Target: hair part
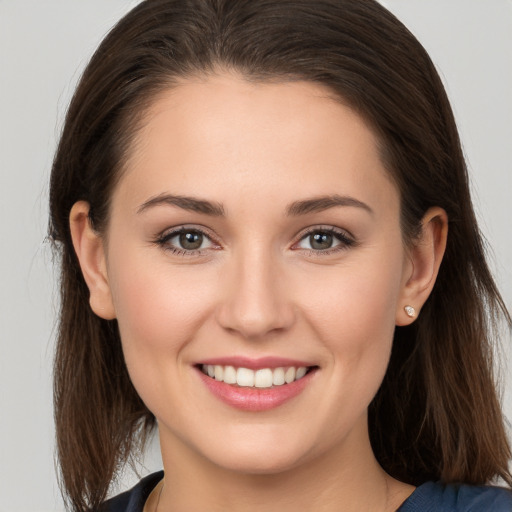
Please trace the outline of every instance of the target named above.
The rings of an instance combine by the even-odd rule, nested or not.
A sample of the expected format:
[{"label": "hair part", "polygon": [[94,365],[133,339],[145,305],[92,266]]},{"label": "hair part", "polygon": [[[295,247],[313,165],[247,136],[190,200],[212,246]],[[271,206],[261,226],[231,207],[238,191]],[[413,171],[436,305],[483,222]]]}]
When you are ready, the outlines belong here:
[{"label": "hair part", "polygon": [[388,371],[369,411],[370,437],[375,454],[382,467],[395,478],[416,485],[431,479],[481,484],[499,476],[511,486],[512,478],[508,466],[511,455],[492,370],[493,327],[500,317],[512,323],[485,261],[484,248],[471,203],[466,166],[451,108],[438,74],[423,47],[397,19],[374,0],[145,0],[125,16],[104,39],[84,72],[71,103],[53,165],[50,189],[50,232],[61,258],[61,307],[54,375],[56,435],[63,491],[73,509],[81,512],[99,507],[119,469],[142,444],[156,422],[133,388],[125,365],[116,321],[101,320],[88,306],[89,294],[73,249],[69,227],[69,213],[76,200],[88,201],[92,226],[105,235],[111,198],[144,117],[158,94],[193,76],[207,76],[221,69],[232,70],[255,82],[304,80],[322,84],[364,118],[380,140],[383,163],[400,191],[402,228],[405,240],[414,241],[423,215],[430,206],[441,206],[449,216],[448,244],[437,282],[417,321],[409,327],[397,327]]}]

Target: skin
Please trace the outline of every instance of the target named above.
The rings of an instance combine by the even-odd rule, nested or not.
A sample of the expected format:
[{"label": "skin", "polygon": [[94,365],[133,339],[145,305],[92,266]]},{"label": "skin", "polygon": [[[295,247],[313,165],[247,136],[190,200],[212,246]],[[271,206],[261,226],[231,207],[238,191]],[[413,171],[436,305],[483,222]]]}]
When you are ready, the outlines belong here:
[{"label": "skin", "polygon": [[[75,203],[70,218],[73,240],[91,295],[91,307],[100,317],[118,319],[127,367],[136,389],[158,421],[165,474],[158,510],[320,511],[394,511],[414,489],[391,478],[376,463],[368,438],[367,409],[385,374],[395,326],[412,322],[403,307],[412,304],[418,313],[433,287],[445,245],[448,220],[443,210],[434,207],[425,214],[421,239],[411,247],[404,243],[400,228],[399,193],[381,163],[375,136],[362,119],[320,85],[305,82],[253,84],[230,72],[187,81],[157,97],[130,153],[123,176],[113,193],[107,238],[96,234],[88,224],[88,203]],[[235,355],[250,357],[277,356],[304,360],[319,368],[301,394],[277,408],[261,412],[240,411],[218,400],[202,383],[194,366],[203,359]],[[174,228],[184,226],[205,231],[206,236],[200,253],[174,253],[180,242],[177,237],[158,242]],[[210,215],[166,203],[146,204],[163,194],[193,197],[222,206],[224,215]],[[362,202],[329,207],[298,215],[286,213],[292,203],[335,194]],[[307,228],[335,229],[352,242],[336,240],[330,250],[312,250]],[[152,512],[157,504],[154,492],[146,507]]]}]

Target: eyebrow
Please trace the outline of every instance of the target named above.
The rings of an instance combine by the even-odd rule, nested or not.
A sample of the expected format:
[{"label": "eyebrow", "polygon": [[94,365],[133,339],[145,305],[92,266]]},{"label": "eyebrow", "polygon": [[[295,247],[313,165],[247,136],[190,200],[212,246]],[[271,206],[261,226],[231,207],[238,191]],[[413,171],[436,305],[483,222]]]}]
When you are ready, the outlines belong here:
[{"label": "eyebrow", "polygon": [[[164,205],[169,205],[178,207],[186,210],[208,215],[213,216],[225,216],[225,211],[223,205],[219,203],[193,197],[168,194],[161,194],[151,198],[145,202],[138,208],[137,213],[141,213],[152,207]],[[373,215],[373,211],[366,203],[349,196],[342,196],[336,195],[322,196],[305,200],[296,201],[287,206],[286,211],[286,216],[299,216],[322,211],[335,207],[355,207],[360,208]]]},{"label": "eyebrow", "polygon": [[192,197],[168,194],[162,194],[149,199],[138,208],[137,213],[141,213],[150,208],[161,205],[168,205],[175,206],[190,211],[213,216],[224,216],[225,214],[223,206],[221,204]]},{"label": "eyebrow", "polygon": [[374,211],[365,203],[349,196],[342,196],[334,194],[336,195],[322,196],[305,200],[293,202],[287,207],[286,212],[288,216],[298,216],[326,210],[335,207],[356,207],[364,210],[373,215]]}]

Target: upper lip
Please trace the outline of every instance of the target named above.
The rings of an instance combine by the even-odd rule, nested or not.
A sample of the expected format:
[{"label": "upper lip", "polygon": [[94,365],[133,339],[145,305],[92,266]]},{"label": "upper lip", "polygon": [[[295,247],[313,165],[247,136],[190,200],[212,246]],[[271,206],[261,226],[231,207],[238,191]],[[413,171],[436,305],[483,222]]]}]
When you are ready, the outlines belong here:
[{"label": "upper lip", "polygon": [[293,367],[310,367],[315,365],[310,362],[302,361],[288,358],[269,356],[258,358],[251,358],[240,356],[232,357],[220,357],[201,360],[197,365],[209,365],[232,366],[238,368],[245,368],[255,370],[266,368]]}]

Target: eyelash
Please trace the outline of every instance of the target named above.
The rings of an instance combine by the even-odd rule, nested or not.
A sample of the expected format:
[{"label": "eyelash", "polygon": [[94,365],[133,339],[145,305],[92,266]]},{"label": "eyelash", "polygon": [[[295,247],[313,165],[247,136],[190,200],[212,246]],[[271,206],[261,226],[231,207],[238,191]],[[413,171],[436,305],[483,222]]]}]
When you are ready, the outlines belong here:
[{"label": "eyelash", "polygon": [[156,239],[155,243],[163,249],[170,252],[175,255],[184,257],[199,256],[205,253],[210,247],[203,249],[197,249],[189,250],[177,247],[169,244],[170,240],[182,234],[189,233],[194,233],[202,235],[207,240],[211,243],[214,249],[220,248],[219,244],[215,242],[212,236],[208,232],[201,228],[195,227],[182,226],[182,227],[169,231],[165,232]]},{"label": "eyelash", "polygon": [[[302,232],[292,247],[292,249],[302,241],[314,234],[318,233],[332,235],[336,240],[340,242],[339,245],[322,250],[306,249],[301,249],[307,252],[308,256],[319,257],[325,256],[346,250],[351,247],[354,247],[357,243],[354,238],[345,231],[331,226],[316,226],[307,229],[306,231]],[[301,250],[299,247],[293,250]]]},{"label": "eyelash", "polygon": [[[345,250],[358,244],[346,231],[335,228],[331,226],[326,227],[320,226],[315,226],[301,233],[297,240],[292,246],[292,250],[303,250],[310,256],[321,257]],[[154,241],[159,246],[166,251],[170,251],[174,255],[186,257],[200,256],[211,248],[188,250],[171,245],[169,245],[169,241],[182,234],[189,233],[195,233],[199,234],[209,241],[215,250],[220,248],[220,246],[207,231],[201,228],[183,226],[179,228],[162,234]],[[339,245],[322,250],[296,248],[296,246],[308,237],[318,233],[331,235],[339,242]]]}]

